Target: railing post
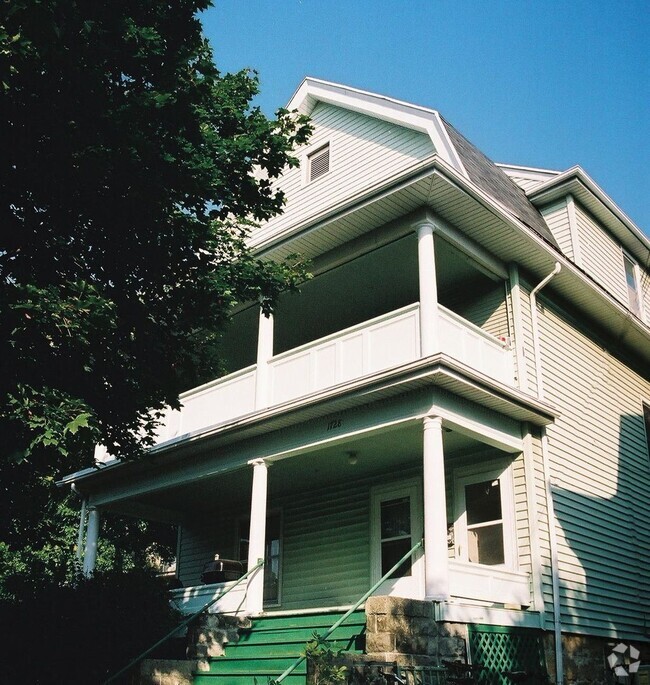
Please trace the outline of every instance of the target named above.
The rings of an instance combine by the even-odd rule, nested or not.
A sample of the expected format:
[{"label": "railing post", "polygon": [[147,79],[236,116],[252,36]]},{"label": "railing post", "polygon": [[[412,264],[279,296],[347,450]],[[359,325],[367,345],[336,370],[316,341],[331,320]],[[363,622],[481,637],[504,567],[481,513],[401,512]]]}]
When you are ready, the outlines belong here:
[{"label": "railing post", "polygon": [[439,332],[437,319],[438,315],[438,300],[435,261],[434,234],[434,225],[430,217],[426,216],[414,225],[418,241],[418,261],[420,312],[421,357],[425,357],[440,352]]},{"label": "railing post", "polygon": [[427,599],[444,600],[449,598],[449,575],[447,533],[447,523],[444,457],[442,433],[442,418],[436,417],[425,417],[423,423],[423,472],[424,494],[424,527],[425,595]]},{"label": "railing post", "polygon": [[[265,558],[266,532],[267,488],[268,464],[262,459],[257,459],[250,462],[253,466],[253,479],[251,501],[248,564],[249,569]],[[249,613],[258,613],[262,611],[263,607],[264,577],[264,568],[260,567],[257,572],[250,576],[247,587],[246,608]]]},{"label": "railing post", "polygon": [[270,375],[269,361],[273,356],[274,323],[273,314],[265,315],[260,307],[258,334],[258,341],[256,367],[255,404],[255,409],[260,409],[268,406],[271,400]]},{"label": "railing post", "polygon": [[99,535],[100,517],[98,509],[94,506],[88,507],[88,514],[85,549],[84,553],[83,572],[84,576],[89,577],[92,575],[95,569],[97,554],[97,548]]}]

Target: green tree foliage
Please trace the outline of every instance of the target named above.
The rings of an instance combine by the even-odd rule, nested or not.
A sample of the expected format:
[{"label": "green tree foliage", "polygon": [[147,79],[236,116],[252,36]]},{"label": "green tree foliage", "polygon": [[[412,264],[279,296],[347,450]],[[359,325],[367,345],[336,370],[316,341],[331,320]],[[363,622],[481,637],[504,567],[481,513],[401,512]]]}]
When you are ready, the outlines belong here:
[{"label": "green tree foliage", "polygon": [[282,210],[283,196],[272,187],[272,179],[297,161],[290,155],[294,145],[305,140],[310,129],[304,119],[281,110],[272,121],[250,104],[259,87],[255,73],[221,74],[195,15],[209,4],[206,0],[116,0],[87,3],[80,0],[16,0],[3,4],[0,34],[0,126],[3,142],[0,213],[0,417],[4,451],[19,460],[55,451],[65,456],[103,442],[113,455],[136,455],[152,436],[156,412],[178,404],[179,391],[219,371],[214,348],[234,303],[259,298],[270,307],[281,290],[295,285],[296,271],[288,265],[265,264],[253,257],[244,244],[250,222],[268,219]]},{"label": "green tree foliage", "polygon": [[[40,564],[51,577],[68,567],[76,537],[78,503],[55,494],[54,475],[90,465],[94,443],[103,442],[111,454],[127,458],[138,455],[151,442],[157,416],[166,405],[177,407],[179,391],[219,374],[218,341],[234,304],[259,299],[268,310],[283,289],[294,287],[302,275],[296,264],[265,264],[250,253],[245,241],[252,224],[280,213],[284,198],[272,183],[286,165],[294,165],[293,147],[305,141],[311,129],[305,119],[282,109],[270,120],[251,104],[259,86],[255,72],[219,73],[196,14],[209,6],[208,0],[46,0],[11,0],[0,8],[0,367],[0,562],[24,579]],[[138,539],[132,526],[127,539]]]}]

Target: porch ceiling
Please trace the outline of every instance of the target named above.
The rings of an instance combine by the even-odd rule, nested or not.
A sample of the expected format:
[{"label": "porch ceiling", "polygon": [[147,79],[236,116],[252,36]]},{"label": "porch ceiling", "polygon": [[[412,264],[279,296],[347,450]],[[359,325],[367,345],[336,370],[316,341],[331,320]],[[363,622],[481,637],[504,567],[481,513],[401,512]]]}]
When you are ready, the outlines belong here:
[{"label": "porch ceiling", "polygon": [[[333,483],[352,482],[382,474],[402,474],[407,470],[416,470],[422,467],[422,425],[416,422],[388,430],[375,432],[338,444],[324,447],[273,463],[268,474],[269,498],[274,499],[300,491],[311,490]],[[191,517],[195,514],[207,514],[219,507],[233,504],[249,506],[252,481],[252,469],[248,466],[214,477],[140,496],[130,501],[122,501],[116,511],[145,516],[167,511],[177,512],[177,518]],[[486,452],[485,445],[460,432],[445,428],[443,435],[445,458],[451,460],[469,454]]]}]

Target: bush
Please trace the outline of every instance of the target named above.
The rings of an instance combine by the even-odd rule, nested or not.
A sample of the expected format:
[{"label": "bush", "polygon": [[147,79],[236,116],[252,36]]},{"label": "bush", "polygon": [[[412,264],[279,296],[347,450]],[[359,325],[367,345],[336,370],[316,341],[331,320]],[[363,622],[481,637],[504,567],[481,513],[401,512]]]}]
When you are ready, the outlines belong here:
[{"label": "bush", "polygon": [[169,605],[168,597],[162,584],[152,573],[143,571],[97,573],[91,579],[79,578],[75,585],[61,586],[53,583],[45,586],[28,598],[18,602],[3,602],[0,606],[0,623],[3,627],[1,658],[4,682],[27,682],[35,684],[96,685],[118,671],[132,659],[151,646],[179,623],[179,616]]}]

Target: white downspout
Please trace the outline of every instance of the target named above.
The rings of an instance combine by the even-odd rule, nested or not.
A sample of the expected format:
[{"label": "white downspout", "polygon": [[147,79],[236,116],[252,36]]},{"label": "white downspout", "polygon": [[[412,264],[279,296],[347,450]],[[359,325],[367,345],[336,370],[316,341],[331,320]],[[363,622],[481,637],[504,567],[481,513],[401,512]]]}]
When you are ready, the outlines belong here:
[{"label": "white downspout", "polygon": [[[543,467],[546,489],[547,504],[549,523],[549,542],[551,558],[553,606],[556,680],[557,685],[563,685],[563,674],[562,629],[561,617],[556,520],[553,499],[548,452],[548,439],[546,428],[541,427],[541,443]],[[531,322],[532,327],[538,399],[544,399],[544,394],[541,361],[541,350],[537,309],[536,295],[561,270],[561,265],[556,261],[553,271],[530,292]]]}]

